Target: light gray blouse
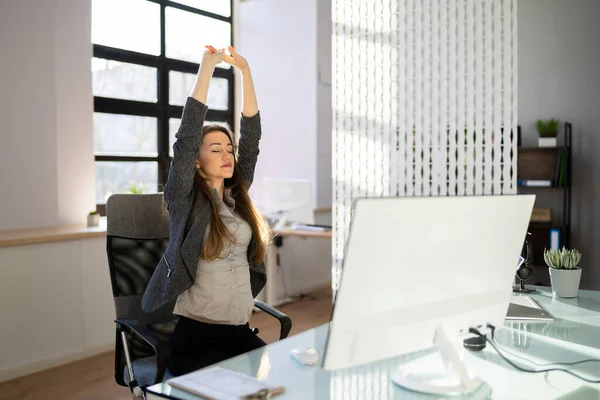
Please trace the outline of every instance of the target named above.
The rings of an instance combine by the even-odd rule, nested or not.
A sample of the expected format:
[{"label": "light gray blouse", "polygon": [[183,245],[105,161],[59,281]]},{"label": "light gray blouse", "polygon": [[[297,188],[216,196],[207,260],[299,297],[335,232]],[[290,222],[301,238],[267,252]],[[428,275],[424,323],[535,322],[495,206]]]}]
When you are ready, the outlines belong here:
[{"label": "light gray blouse", "polygon": [[[203,322],[230,325],[244,325],[249,321],[254,305],[250,282],[250,272],[247,251],[252,235],[251,227],[235,211],[235,202],[230,196],[230,191],[226,190],[224,194],[225,202],[220,201],[219,208],[219,215],[236,240],[234,244],[225,241],[223,250],[219,257],[211,261],[199,260],[194,284],[178,296],[173,313]],[[210,222],[205,233],[204,244],[208,238],[210,227]]]}]

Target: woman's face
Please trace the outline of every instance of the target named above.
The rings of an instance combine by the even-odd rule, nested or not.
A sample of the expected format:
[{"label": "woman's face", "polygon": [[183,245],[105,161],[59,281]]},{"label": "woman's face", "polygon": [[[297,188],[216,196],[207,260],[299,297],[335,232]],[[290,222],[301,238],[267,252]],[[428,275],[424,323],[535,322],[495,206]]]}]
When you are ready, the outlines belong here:
[{"label": "woman's face", "polygon": [[199,170],[202,177],[206,179],[228,179],[233,176],[234,168],[234,161],[233,146],[227,135],[220,131],[213,131],[204,134],[199,154],[196,165]]}]

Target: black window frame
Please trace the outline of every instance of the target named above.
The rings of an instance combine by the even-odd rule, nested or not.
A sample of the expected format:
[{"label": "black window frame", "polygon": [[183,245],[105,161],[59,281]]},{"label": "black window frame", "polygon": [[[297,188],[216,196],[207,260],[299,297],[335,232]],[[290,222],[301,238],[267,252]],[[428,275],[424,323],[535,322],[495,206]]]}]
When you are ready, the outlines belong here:
[{"label": "black window frame", "polygon": [[[93,57],[108,60],[157,68],[157,102],[149,102],[94,96],[94,113],[100,113],[149,117],[157,118],[157,156],[149,156],[102,155],[94,153],[95,163],[102,162],[156,162],[158,170],[157,191],[161,191],[167,180],[171,162],[170,149],[172,145],[169,141],[169,119],[182,117],[183,107],[169,104],[169,72],[173,71],[196,74],[200,64],[166,57],[166,8],[170,7],[230,23],[231,41],[233,42],[234,27],[233,22],[233,0],[230,0],[231,13],[229,17],[223,16],[168,0],[145,0],[160,5],[160,55],[157,56],[93,43]],[[235,83],[235,74],[232,68],[215,68],[212,78],[225,78],[228,82],[228,102],[226,111],[209,109],[206,117],[207,121],[225,122],[233,129],[234,125]],[[98,203],[97,210],[101,215],[105,215],[105,203]],[[203,51],[203,47],[200,42],[198,51]]]}]

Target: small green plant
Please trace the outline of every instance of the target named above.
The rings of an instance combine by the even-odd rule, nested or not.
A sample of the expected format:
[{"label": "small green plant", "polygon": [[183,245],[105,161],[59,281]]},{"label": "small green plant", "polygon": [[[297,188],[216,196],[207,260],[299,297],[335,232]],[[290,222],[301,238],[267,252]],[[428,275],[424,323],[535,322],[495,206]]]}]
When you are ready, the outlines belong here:
[{"label": "small green plant", "polygon": [[134,194],[141,194],[145,192],[141,186],[131,185],[128,190],[127,193]]},{"label": "small green plant", "polygon": [[547,265],[551,268],[556,269],[565,269],[570,270],[577,269],[581,259],[581,254],[576,249],[572,249],[568,250],[563,246],[562,250],[551,249],[551,250],[544,249],[544,260]]},{"label": "small green plant", "polygon": [[91,211],[90,210],[89,215],[94,215],[98,214],[98,211],[94,210],[95,211]]},{"label": "small green plant", "polygon": [[550,138],[557,137],[558,133],[558,130],[560,122],[558,119],[552,119],[546,120],[537,120],[535,125],[539,135],[539,137],[546,138]]}]

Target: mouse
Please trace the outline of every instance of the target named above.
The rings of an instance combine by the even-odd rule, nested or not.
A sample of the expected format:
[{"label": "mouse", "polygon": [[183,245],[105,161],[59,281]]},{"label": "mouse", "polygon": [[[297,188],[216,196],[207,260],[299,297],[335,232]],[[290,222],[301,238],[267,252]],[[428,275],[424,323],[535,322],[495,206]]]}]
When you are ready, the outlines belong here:
[{"label": "mouse", "polygon": [[486,336],[484,335],[482,336],[477,336],[469,338],[464,340],[463,343],[464,348],[465,348],[471,351],[479,351],[483,350],[486,346]]},{"label": "mouse", "polygon": [[319,356],[317,352],[314,348],[297,348],[292,350],[291,355],[300,363],[306,365],[316,365],[319,359]]}]

